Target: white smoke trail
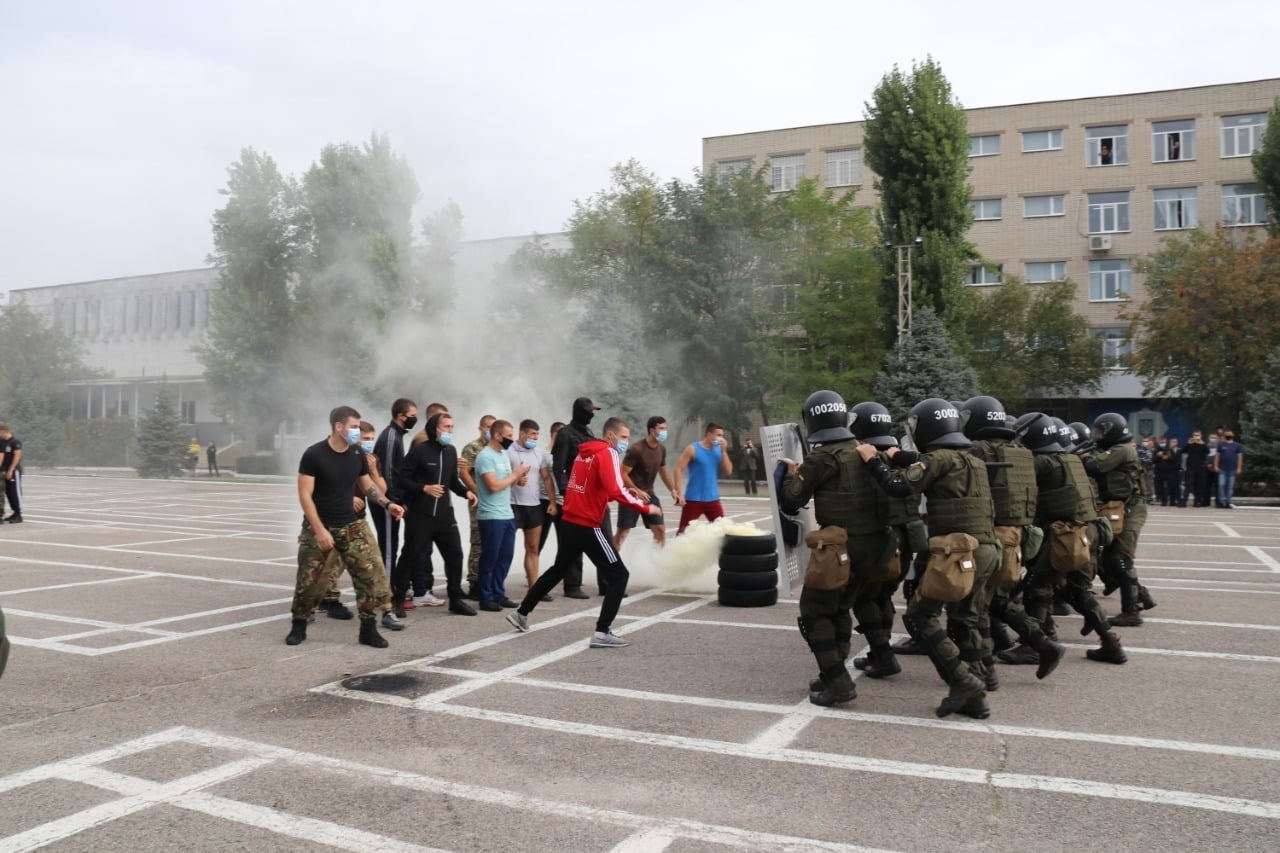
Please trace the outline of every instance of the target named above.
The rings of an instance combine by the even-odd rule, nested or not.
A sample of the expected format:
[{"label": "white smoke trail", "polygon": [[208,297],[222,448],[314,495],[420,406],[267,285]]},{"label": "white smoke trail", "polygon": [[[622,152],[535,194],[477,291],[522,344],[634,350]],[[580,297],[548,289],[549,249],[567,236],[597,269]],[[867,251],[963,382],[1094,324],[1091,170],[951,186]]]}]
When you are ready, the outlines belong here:
[{"label": "white smoke trail", "polygon": [[752,525],[722,518],[710,523],[701,520],[693,522],[681,536],[668,536],[665,548],[658,548],[652,536],[640,526],[627,537],[622,550],[622,557],[631,575],[630,587],[656,587],[686,592],[703,593],[716,592],[717,585],[718,559],[725,535],[760,535],[768,532]]}]

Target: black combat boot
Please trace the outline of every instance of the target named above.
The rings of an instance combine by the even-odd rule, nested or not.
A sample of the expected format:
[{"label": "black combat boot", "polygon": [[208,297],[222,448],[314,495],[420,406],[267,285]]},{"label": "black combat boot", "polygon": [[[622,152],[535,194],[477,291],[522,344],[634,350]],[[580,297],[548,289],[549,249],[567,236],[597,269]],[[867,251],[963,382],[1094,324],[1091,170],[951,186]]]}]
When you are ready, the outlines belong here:
[{"label": "black combat boot", "polygon": [[927,650],[913,638],[909,637],[899,642],[892,644],[890,648],[892,652],[898,655],[928,655]]},{"label": "black combat boot", "polygon": [[990,707],[985,696],[979,695],[966,702],[959,710],[959,713],[975,719],[987,719],[990,715]]},{"label": "black combat boot", "polygon": [[339,600],[330,601],[322,603],[327,615],[331,618],[341,620],[349,620],[354,617],[354,613]]},{"label": "black combat boot", "polygon": [[359,643],[376,648],[386,648],[389,644],[381,635],[377,629],[376,621],[372,619],[362,619],[360,623],[359,636]]},{"label": "black combat boot", "polygon": [[1113,632],[1108,632],[1102,635],[1102,646],[1098,649],[1091,649],[1086,652],[1086,656],[1090,660],[1115,664],[1123,664],[1127,663],[1127,657],[1123,650],[1118,636]]},{"label": "black combat boot", "polygon": [[1036,673],[1036,678],[1042,680],[1054,671],[1065,653],[1065,647],[1045,636],[1038,649],[1039,664]]},{"label": "black combat boot", "polygon": [[1002,651],[1013,648],[1015,643],[1006,626],[1003,622],[997,622],[993,620],[991,623],[991,636],[995,651]]},{"label": "black combat boot", "polygon": [[307,619],[293,619],[291,631],[285,639],[286,644],[291,646],[298,645],[306,639],[307,627]]},{"label": "black combat boot", "polygon": [[1141,607],[1136,590],[1131,588],[1129,584],[1121,586],[1122,613],[1109,619],[1109,624],[1114,627],[1136,627],[1143,625],[1143,620],[1139,611]]},{"label": "black combat boot", "polygon": [[1020,644],[1012,649],[1000,652],[997,656],[1000,662],[1012,665],[1038,665],[1040,661],[1038,651],[1024,644]]},{"label": "black combat boot", "polygon": [[1157,604],[1147,588],[1139,583],[1138,592],[1138,597],[1143,609],[1150,610],[1155,608]]},{"label": "black combat boot", "polygon": [[872,648],[866,656],[854,658],[854,668],[864,672],[869,677],[878,679],[901,673],[901,667],[894,654],[888,646],[881,648]]},{"label": "black combat boot", "polygon": [[984,687],[983,681],[969,671],[967,667],[962,667],[958,676],[951,682],[948,696],[944,699],[935,712],[938,717],[945,717],[960,710],[972,699],[983,695]]},{"label": "black combat boot", "polygon": [[819,679],[820,689],[810,691],[809,700],[814,705],[828,707],[852,701],[856,698],[856,688],[846,669],[842,666],[834,667],[829,671],[824,671]]}]

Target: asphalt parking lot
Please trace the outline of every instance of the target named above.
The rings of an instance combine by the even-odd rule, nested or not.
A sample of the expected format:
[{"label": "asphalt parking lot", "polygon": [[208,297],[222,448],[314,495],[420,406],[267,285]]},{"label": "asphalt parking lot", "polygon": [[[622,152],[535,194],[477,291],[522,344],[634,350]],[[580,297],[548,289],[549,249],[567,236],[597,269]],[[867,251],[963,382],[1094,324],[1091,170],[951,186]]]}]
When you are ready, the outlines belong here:
[{"label": "asphalt parking lot", "polygon": [[[1280,850],[1280,654],[1280,510],[1153,509],[1139,550],[1138,571],[1159,602],[1144,626],[1120,631],[1130,659],[1123,667],[1088,662],[1074,616],[1059,620],[1070,658],[1044,683],[1027,667],[1003,667],[989,721],[933,717],[944,688],[923,658],[903,658],[904,673],[884,681],[858,680],[859,698],[849,706],[822,710],[806,701],[814,664],[795,627],[795,600],[760,609],[724,608],[711,595],[651,586],[634,586],[614,629],[634,642],[626,649],[590,650],[586,645],[600,601],[556,600],[537,609],[530,634],[516,634],[497,613],[466,618],[420,607],[381,651],[356,644],[356,624],[319,617],[302,646],[286,647],[299,513],[292,484],[58,476],[34,472],[25,480],[26,524],[0,527],[0,599],[14,646],[0,689],[0,850],[545,850],[549,851],[892,850]],[[731,516],[769,527],[765,500],[729,499]],[[525,590],[518,566],[507,583],[514,598]],[[627,549],[646,547],[638,530]]]}]

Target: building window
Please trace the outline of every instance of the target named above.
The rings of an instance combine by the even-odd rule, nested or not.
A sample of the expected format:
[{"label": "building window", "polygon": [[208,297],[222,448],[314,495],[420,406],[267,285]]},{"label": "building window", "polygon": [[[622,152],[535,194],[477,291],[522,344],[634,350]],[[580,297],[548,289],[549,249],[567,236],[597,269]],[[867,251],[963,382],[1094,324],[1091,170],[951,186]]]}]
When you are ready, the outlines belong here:
[{"label": "building window", "polygon": [[1130,231],[1129,204],[1129,192],[1088,193],[1088,217],[1090,234],[1123,232]]},{"label": "building window", "polygon": [[1023,199],[1024,211],[1024,217],[1029,218],[1059,216],[1063,216],[1065,212],[1065,195],[1046,195],[1044,196],[1028,196]]},{"label": "building window", "polygon": [[852,186],[861,185],[862,181],[862,171],[863,161],[861,148],[830,151],[826,152],[826,179],[828,187]]},{"label": "building window", "polygon": [[1195,159],[1195,121],[1189,120],[1158,122],[1153,123],[1153,162],[1166,162]]},{"label": "building window", "polygon": [[185,296],[187,304],[187,309],[186,313],[187,321],[187,325],[190,330],[196,328],[196,292],[190,291]]},{"label": "building window", "polygon": [[1092,329],[1092,334],[1099,343],[1102,349],[1105,368],[1116,370],[1127,370],[1129,357],[1132,351],[1132,345],[1128,336],[1128,330],[1123,327],[1104,327]]},{"label": "building window", "polygon": [[971,286],[1001,284],[1003,264],[992,264],[990,265],[976,265],[970,266],[966,282]]},{"label": "building window", "polygon": [[793,190],[799,181],[804,178],[805,164],[805,157],[802,153],[797,155],[775,156],[770,159],[772,183],[772,190],[776,192]]},{"label": "building window", "polygon": [[1222,117],[1222,158],[1250,156],[1261,143],[1266,124],[1266,113],[1255,113]]},{"label": "building window", "polygon": [[1030,262],[1025,265],[1027,283],[1045,283],[1065,280],[1067,276],[1067,266],[1066,261],[1060,262]]},{"label": "building window", "polygon": [[1086,129],[1086,161],[1088,166],[1102,166],[1123,165],[1128,163],[1127,138],[1128,127],[1124,125],[1117,126],[1094,127]]},{"label": "building window", "polygon": [[717,179],[724,181],[728,181],[741,174],[750,170],[753,162],[749,159],[734,160],[721,162],[715,164],[715,172]]},{"label": "building window", "polygon": [[174,320],[174,325],[173,327],[175,331],[180,331],[182,327],[184,318],[183,309],[183,294],[179,293],[173,294]]},{"label": "building window", "polygon": [[196,423],[196,401],[192,400],[181,402],[182,422],[189,425]]},{"label": "building window", "polygon": [[1090,292],[1090,301],[1112,301],[1128,299],[1131,292],[1131,268],[1128,260],[1095,260],[1089,262]]},{"label": "building window", "polygon": [[1197,189],[1193,187],[1158,189],[1154,191],[1154,230],[1172,230],[1194,228],[1198,225]]},{"label": "building window", "polygon": [[991,156],[1000,154],[1001,137],[997,134],[991,135],[977,135],[969,137],[970,146],[969,155],[971,157]]},{"label": "building window", "polygon": [[1056,130],[1026,131],[1022,132],[1022,152],[1028,152],[1059,150],[1063,148],[1063,132],[1060,128]]},{"label": "building window", "polygon": [[989,220],[998,220],[1002,218],[1002,199],[982,199],[971,202],[971,207],[975,221]]},{"label": "building window", "polygon": [[1269,217],[1266,201],[1257,183],[1223,184],[1223,219],[1226,225],[1241,226],[1260,225],[1266,223]]},{"label": "building window", "polygon": [[201,314],[201,327],[208,328],[211,320],[210,311],[210,290],[203,290],[200,292]]}]

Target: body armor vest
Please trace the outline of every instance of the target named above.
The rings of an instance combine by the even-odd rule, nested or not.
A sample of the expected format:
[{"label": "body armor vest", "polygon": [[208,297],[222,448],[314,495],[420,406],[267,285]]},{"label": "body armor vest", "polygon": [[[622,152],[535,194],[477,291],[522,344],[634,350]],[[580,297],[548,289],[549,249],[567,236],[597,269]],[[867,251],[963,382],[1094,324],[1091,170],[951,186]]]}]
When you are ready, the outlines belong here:
[{"label": "body armor vest", "polygon": [[[994,543],[994,514],[989,483],[984,464],[981,460],[967,452],[950,451],[960,463],[957,469],[946,475],[945,481],[938,481],[927,491],[928,532],[931,537],[957,532],[967,533],[988,544]],[[947,487],[941,490],[953,492],[960,491],[960,481],[965,483],[962,496],[934,495],[945,482]],[[943,457],[949,451],[932,451],[927,455]]]},{"label": "body armor vest", "polygon": [[1037,489],[1033,456],[1030,450],[1007,442],[982,441],[981,445],[994,456],[994,462],[1012,463],[1012,467],[989,468],[988,472],[994,505],[996,525],[1020,527],[1031,523],[1035,516]]},{"label": "body armor vest", "polygon": [[1055,466],[1055,479],[1062,478],[1062,485],[1041,491],[1039,501],[1040,519],[1046,523],[1059,520],[1083,523],[1097,516],[1089,479],[1079,458],[1070,453],[1059,453],[1051,456]]},{"label": "body armor vest", "polygon": [[852,441],[822,447],[812,452],[834,456],[837,472],[835,480],[824,483],[814,493],[815,519],[820,526],[832,525],[844,528],[850,536],[883,532],[887,523],[887,508],[883,492],[855,450]]}]

